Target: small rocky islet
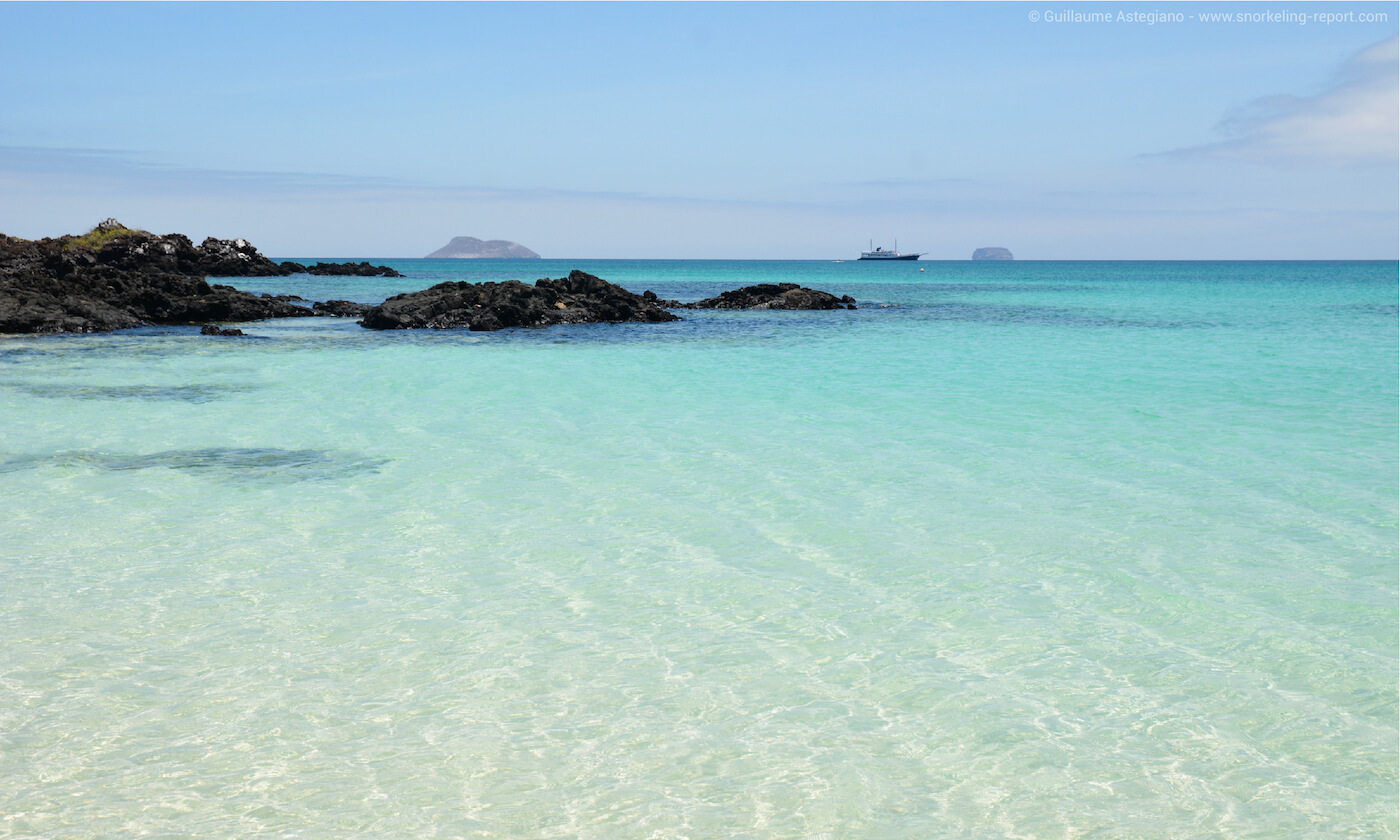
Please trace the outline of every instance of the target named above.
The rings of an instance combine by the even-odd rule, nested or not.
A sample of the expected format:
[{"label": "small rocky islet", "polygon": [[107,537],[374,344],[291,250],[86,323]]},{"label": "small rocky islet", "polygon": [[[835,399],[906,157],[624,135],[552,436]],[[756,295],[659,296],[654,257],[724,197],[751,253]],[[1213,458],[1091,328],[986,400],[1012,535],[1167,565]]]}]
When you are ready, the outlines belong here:
[{"label": "small rocky islet", "polygon": [[856,309],[855,299],[849,296],[837,297],[829,293],[803,287],[793,283],[760,284],[724,292],[718,296],[691,303],[675,303],[674,308],[697,309],[796,310],[817,310]]},{"label": "small rocky islet", "polygon": [[372,329],[467,329],[475,331],[487,331],[513,327],[536,327],[560,324],[644,322],[655,323],[681,320],[658,304],[656,296],[638,295],[595,276],[575,269],[566,278],[537,280],[533,286],[519,281],[474,283],[445,282],[421,291],[397,295],[366,311],[360,325]]},{"label": "small rocky islet", "polygon": [[649,290],[639,295],[577,269],[564,278],[538,280],[532,285],[517,281],[477,283],[447,282],[419,291],[396,295],[377,305],[335,300],[311,302],[294,295],[255,294],[207,281],[205,277],[268,277],[304,273],[335,276],[403,276],[390,267],[358,263],[274,263],[244,239],[207,239],[197,247],[182,234],[155,235],[108,219],[86,235],[27,240],[0,234],[0,333],[23,334],[96,333],[150,325],[204,325],[202,335],[239,336],[242,332],[215,324],[290,317],[355,317],[368,329],[465,329],[479,331],[585,323],[659,323],[681,320],[668,309],[855,309],[854,301],[789,283],[751,286],[692,303],[663,300]]},{"label": "small rocky islet", "polygon": [[527,247],[516,242],[505,240],[483,240],[469,236],[459,236],[451,239],[448,244],[426,255],[426,259],[540,259],[540,255]]}]

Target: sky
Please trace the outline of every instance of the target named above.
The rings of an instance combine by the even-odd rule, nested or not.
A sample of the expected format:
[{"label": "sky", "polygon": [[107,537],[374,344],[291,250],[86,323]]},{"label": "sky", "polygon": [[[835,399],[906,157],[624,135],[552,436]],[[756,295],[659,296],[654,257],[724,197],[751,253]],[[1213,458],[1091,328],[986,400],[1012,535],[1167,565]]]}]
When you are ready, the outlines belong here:
[{"label": "sky", "polygon": [[84,232],[107,216],[152,232],[249,239],[270,257],[420,258],[455,236],[513,240],[551,258],[850,259],[873,243],[942,259],[967,259],[976,247],[1007,246],[1020,259],[1390,259],[1400,258],[1400,107],[1396,3],[249,3],[0,3],[0,233],[29,238]]}]

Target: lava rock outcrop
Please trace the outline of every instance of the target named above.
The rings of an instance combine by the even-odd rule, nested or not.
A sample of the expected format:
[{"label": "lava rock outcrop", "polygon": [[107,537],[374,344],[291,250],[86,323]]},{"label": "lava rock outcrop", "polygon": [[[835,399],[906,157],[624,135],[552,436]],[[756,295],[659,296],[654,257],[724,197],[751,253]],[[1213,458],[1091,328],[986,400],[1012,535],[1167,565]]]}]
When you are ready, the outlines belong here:
[{"label": "lava rock outcrop", "polygon": [[110,219],[86,235],[30,241],[0,234],[0,333],[90,333],[155,324],[200,324],[215,321],[241,321],[312,315],[311,309],[206,282],[203,275],[234,276],[279,275],[281,269],[243,240],[207,240],[196,248],[185,235],[159,236],[126,228]]},{"label": "lava rock outcrop", "polygon": [[681,304],[673,308],[699,309],[810,310],[856,309],[855,299],[849,296],[837,297],[829,293],[800,286],[794,283],[760,284],[724,292],[718,296],[691,303]]},{"label": "lava rock outcrop", "polygon": [[365,313],[360,325],[372,329],[464,329],[486,331],[515,327],[538,327],[559,324],[641,322],[654,323],[681,320],[654,302],[588,273],[574,270],[566,278],[537,280],[533,286],[517,281],[479,283],[455,282],[442,283],[421,291],[396,295]]},{"label": "lava rock outcrop", "polygon": [[388,266],[374,266],[366,261],[355,263],[332,263],[318,262],[313,265],[305,265],[292,261],[284,261],[279,264],[282,274],[304,273],[319,276],[363,276],[404,277],[401,273]]}]

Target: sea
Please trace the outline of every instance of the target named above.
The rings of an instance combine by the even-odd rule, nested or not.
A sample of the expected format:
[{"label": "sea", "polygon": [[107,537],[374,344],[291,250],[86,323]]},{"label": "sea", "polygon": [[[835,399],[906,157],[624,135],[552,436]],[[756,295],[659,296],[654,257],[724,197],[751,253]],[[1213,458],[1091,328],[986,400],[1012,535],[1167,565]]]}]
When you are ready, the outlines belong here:
[{"label": "sea", "polygon": [[0,838],[586,838],[590,840],[1044,838],[1395,838],[1398,806],[1400,302],[1396,262],[378,261],[405,278],[240,278],[226,282],[251,291],[371,302],[447,280],[531,280],[585,270],[635,291],[690,301],[754,283],[793,282],[857,299],[856,311],[684,311],[682,322],[469,331],[366,331],[351,319],[305,318],[242,324],[246,338],[204,338],[191,326],[0,340]]}]

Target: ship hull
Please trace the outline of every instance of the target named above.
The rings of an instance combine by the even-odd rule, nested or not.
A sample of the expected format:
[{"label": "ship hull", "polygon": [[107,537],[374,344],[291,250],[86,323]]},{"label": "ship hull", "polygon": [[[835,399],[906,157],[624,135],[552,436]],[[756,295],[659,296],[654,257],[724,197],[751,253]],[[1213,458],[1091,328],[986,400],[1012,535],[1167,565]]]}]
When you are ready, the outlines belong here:
[{"label": "ship hull", "polygon": [[857,259],[860,261],[911,261],[919,259],[922,254],[889,254],[867,255],[864,254]]}]

